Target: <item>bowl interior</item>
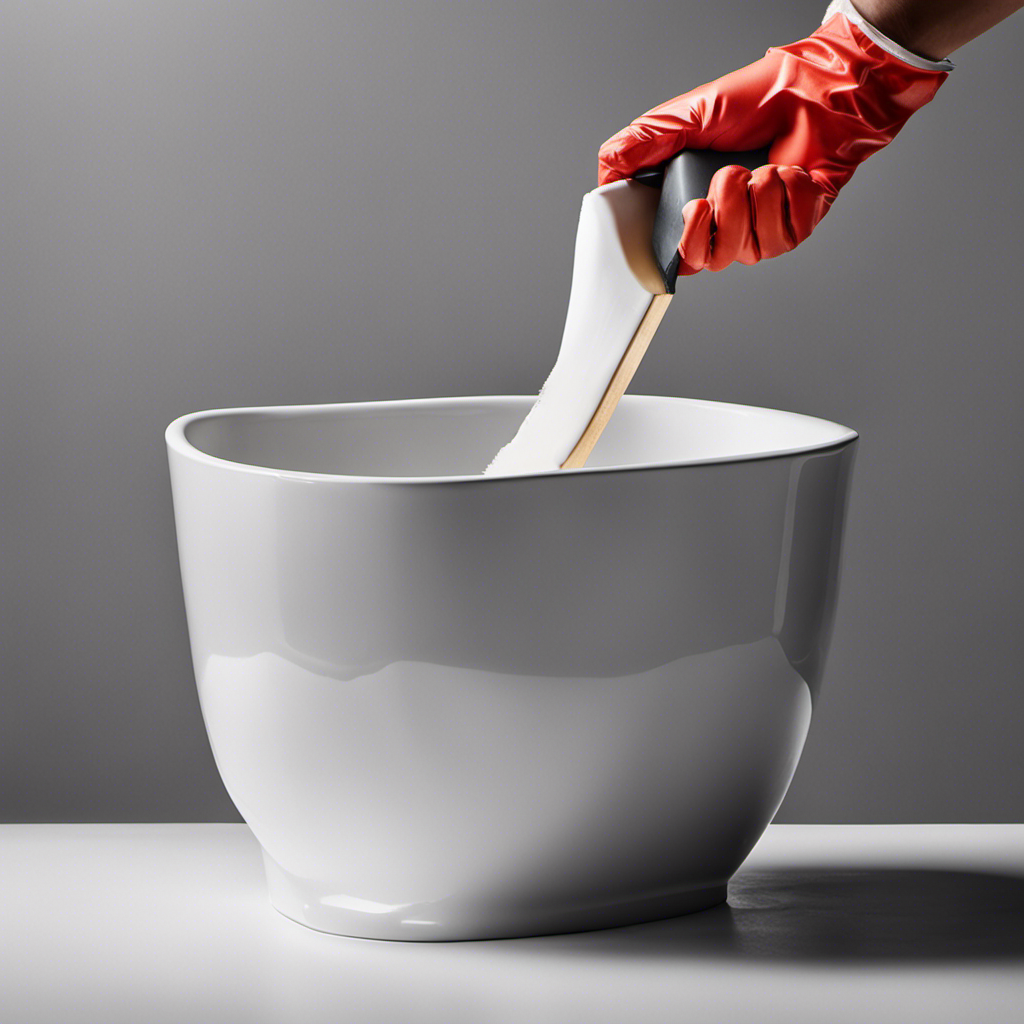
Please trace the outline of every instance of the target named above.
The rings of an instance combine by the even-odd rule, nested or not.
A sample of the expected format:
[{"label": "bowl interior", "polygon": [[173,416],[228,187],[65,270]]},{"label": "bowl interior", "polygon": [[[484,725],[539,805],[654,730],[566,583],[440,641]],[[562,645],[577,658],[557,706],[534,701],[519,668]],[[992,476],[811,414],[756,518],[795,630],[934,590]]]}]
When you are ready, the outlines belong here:
[{"label": "bowl interior", "polygon": [[[531,396],[450,398],[332,405],[221,410],[182,417],[167,432],[173,444],[176,430],[188,445],[206,455],[246,465],[287,471],[367,477],[454,477],[479,475],[501,445],[512,437],[535,399]],[[818,449],[853,440],[856,432],[827,420],[784,411],[682,398],[626,395],[583,472],[596,469],[746,459]]]}]

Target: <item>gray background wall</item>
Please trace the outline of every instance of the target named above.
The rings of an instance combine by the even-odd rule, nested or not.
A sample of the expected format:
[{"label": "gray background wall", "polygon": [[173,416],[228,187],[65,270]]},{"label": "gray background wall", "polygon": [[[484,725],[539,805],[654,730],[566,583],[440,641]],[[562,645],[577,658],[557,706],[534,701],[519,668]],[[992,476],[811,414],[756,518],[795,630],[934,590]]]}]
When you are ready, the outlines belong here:
[{"label": "gray background wall", "polygon": [[[568,291],[578,200],[594,184],[596,150],[603,139],[647,107],[812,31],[825,0],[580,2],[396,0],[372,3],[9,0],[0,7],[0,322],[2,336],[3,705],[0,711],[0,818],[11,820],[236,819],[213,768],[195,696],[177,568],[161,429],[179,413],[206,407],[537,390],[556,352]],[[635,382],[634,389],[790,408],[846,422],[862,431],[833,654],[809,742],[780,821],[1021,820],[1021,439],[1021,182],[1024,21],[1020,15],[958,53],[959,70],[891,147],[862,168],[808,245],[775,262],[687,280]]]}]

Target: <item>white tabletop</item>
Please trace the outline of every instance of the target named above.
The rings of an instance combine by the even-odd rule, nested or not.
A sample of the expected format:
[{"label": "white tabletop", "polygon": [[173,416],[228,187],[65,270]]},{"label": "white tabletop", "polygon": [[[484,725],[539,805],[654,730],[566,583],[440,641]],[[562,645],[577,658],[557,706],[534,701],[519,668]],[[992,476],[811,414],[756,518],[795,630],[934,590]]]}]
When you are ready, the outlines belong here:
[{"label": "white tabletop", "polygon": [[730,906],[655,924],[568,936],[455,944],[406,944],[342,938],[313,932],[276,914],[266,899],[258,847],[243,825],[0,825],[0,1020],[5,1024],[48,1022],[198,1022],[329,1021],[333,1024],[445,1022],[712,1022],[716,1024],[940,1022],[1009,1022],[1024,1019],[1024,826],[772,826],[731,886]]}]

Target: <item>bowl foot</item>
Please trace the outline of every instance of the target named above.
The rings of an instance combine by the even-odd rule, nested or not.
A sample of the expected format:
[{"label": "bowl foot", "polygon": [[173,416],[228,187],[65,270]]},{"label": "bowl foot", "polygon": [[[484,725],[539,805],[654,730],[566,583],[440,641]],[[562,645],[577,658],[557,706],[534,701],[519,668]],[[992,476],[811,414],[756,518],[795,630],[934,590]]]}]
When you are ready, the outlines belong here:
[{"label": "bowl foot", "polygon": [[707,910],[726,901],[726,882],[684,887],[668,892],[580,904],[529,906],[450,897],[431,903],[388,905],[342,894],[331,884],[300,878],[286,871],[264,852],[270,900],[275,909],[292,920],[315,930],[351,937],[407,941],[460,941],[522,937],[593,930],[637,924]]}]

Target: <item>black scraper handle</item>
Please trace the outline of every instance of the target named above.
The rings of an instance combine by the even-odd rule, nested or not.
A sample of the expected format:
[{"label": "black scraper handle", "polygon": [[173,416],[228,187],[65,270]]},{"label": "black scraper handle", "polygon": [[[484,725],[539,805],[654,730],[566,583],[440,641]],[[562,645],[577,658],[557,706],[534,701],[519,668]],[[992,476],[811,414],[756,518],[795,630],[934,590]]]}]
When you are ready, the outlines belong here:
[{"label": "black scraper handle", "polygon": [[685,150],[660,167],[642,170],[634,176],[635,180],[661,189],[661,195],[655,219],[652,242],[657,263],[662,274],[667,293],[675,293],[680,259],[678,249],[683,227],[681,212],[686,203],[693,199],[706,197],[712,177],[720,168],[731,165],[739,165],[751,170],[768,163],[768,149],[733,152],[705,150]]}]

